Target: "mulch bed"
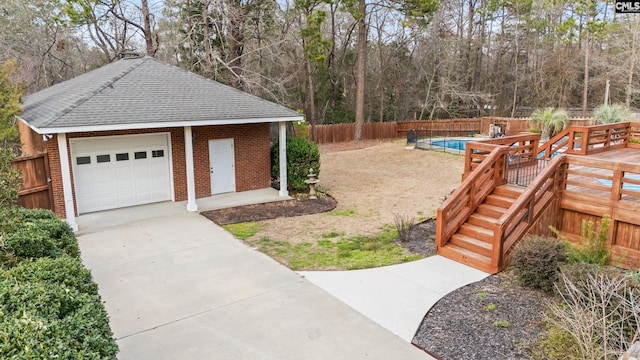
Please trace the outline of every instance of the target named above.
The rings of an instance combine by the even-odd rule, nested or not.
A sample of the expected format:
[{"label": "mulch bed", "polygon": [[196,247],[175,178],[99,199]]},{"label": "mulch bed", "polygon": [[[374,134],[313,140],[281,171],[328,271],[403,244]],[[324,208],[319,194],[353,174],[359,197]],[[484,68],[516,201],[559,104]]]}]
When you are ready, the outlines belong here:
[{"label": "mulch bed", "polygon": [[437,253],[435,242],[436,227],[436,223],[435,219],[430,219],[423,222],[419,223],[412,227],[411,232],[407,241],[401,241],[396,239],[395,243],[411,252],[411,253],[420,254],[426,257],[434,255]]},{"label": "mulch bed", "polygon": [[301,198],[297,198],[290,200],[228,208],[203,212],[201,214],[217,224],[224,225],[245,222],[260,221],[284,217],[289,217],[313,214],[330,211],[336,207],[337,203],[331,196],[322,196],[317,199]]},{"label": "mulch bed", "polygon": [[[542,292],[521,287],[512,272],[506,271],[454,291],[442,298],[425,316],[411,343],[440,359],[470,360],[497,359],[527,359],[532,357],[532,349],[544,331],[542,316],[545,301],[551,297]],[[334,209],[338,203],[332,198],[327,196],[314,200],[304,198],[203,212],[202,215],[220,225],[320,213]],[[407,241],[396,240],[396,244],[411,252],[429,256],[436,254],[435,238],[436,226],[435,219],[429,219],[414,226]]]},{"label": "mulch bed", "polygon": [[456,290],[442,298],[425,316],[412,342],[416,346],[441,359],[471,360],[490,359],[531,359],[536,345],[544,331],[543,314],[546,300],[552,300],[552,296],[541,291],[520,286],[513,272],[508,270]]}]

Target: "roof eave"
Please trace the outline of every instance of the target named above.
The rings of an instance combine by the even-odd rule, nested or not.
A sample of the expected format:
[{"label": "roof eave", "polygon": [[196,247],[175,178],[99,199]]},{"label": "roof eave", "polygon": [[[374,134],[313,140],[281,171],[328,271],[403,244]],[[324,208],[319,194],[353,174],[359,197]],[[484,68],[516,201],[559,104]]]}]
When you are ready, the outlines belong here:
[{"label": "roof eave", "polygon": [[196,127],[199,126],[224,125],[236,125],[262,123],[270,123],[300,121],[304,121],[304,116],[299,116],[264,118],[234,119],[216,120],[180,121],[164,122],[142,123],[113,124],[111,125],[91,125],[63,127],[42,127],[38,128],[19,118],[22,121],[28,125],[35,131],[40,134],[76,133],[81,132],[107,131],[126,130],[135,130],[155,128],[183,127],[188,126]]}]

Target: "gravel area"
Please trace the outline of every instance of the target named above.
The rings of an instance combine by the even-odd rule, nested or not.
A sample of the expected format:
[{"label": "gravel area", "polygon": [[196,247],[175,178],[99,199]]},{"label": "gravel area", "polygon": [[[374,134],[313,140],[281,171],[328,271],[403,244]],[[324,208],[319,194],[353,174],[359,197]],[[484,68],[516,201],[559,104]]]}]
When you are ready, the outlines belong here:
[{"label": "gravel area", "polygon": [[528,359],[532,358],[532,350],[544,332],[543,313],[545,301],[553,299],[549,294],[520,286],[512,271],[506,271],[456,290],[442,298],[426,315],[413,340],[413,344],[440,359],[450,360]]}]

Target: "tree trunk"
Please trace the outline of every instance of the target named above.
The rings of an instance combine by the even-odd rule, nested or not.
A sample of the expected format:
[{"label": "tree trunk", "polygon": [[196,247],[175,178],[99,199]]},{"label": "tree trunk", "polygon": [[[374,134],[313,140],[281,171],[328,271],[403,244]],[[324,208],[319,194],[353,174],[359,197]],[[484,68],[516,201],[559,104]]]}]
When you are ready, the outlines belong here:
[{"label": "tree trunk", "polygon": [[210,1],[208,0],[203,2],[202,14],[203,28],[203,36],[205,56],[204,67],[204,73],[206,77],[211,77],[213,72],[212,69],[212,51],[210,38],[209,25],[209,7]]},{"label": "tree trunk", "polygon": [[313,79],[313,74],[311,62],[307,55],[305,57],[306,64],[308,83],[308,90],[309,112],[308,117],[310,121],[311,127],[311,137],[312,141],[316,141],[316,118],[315,99],[315,95]]},{"label": "tree trunk", "polygon": [[636,45],[638,32],[636,29],[632,28],[633,33],[632,38],[631,46],[630,63],[628,70],[627,84],[625,88],[625,105],[630,108],[633,89],[633,77],[637,59],[637,54]]},{"label": "tree trunk", "polygon": [[519,46],[518,31],[518,27],[516,23],[515,40],[515,60],[514,73],[515,81],[514,85],[512,101],[511,115],[512,119],[515,115],[515,111],[517,103],[518,83],[519,77],[518,79],[519,73],[518,74],[519,66]]},{"label": "tree trunk", "polygon": [[244,33],[243,35],[244,9],[239,0],[232,1],[229,1],[229,17],[228,21],[229,25],[229,36],[228,40],[229,44],[229,48],[227,56],[228,67],[233,71],[231,80],[232,87],[242,90],[244,86],[242,79],[242,58],[244,50]]},{"label": "tree trunk", "polygon": [[361,141],[363,136],[364,116],[364,99],[365,77],[367,37],[366,10],[366,5],[365,0],[359,0],[359,15],[361,16],[358,22],[357,53],[356,86],[356,98],[355,121],[355,127],[354,140]]},{"label": "tree trunk", "polygon": [[589,47],[590,49],[589,42],[589,31],[588,28],[585,32],[585,43],[584,50],[585,48],[584,69],[584,76],[583,91],[582,114],[583,117],[586,117],[588,98],[587,100],[588,94],[589,70]]},{"label": "tree trunk", "polygon": [[147,56],[154,57],[156,52],[157,48],[156,44],[154,44],[154,35],[151,26],[151,16],[148,5],[148,0],[141,0],[141,7],[143,18],[143,28],[144,26],[143,34],[145,39],[146,47],[146,52]]}]

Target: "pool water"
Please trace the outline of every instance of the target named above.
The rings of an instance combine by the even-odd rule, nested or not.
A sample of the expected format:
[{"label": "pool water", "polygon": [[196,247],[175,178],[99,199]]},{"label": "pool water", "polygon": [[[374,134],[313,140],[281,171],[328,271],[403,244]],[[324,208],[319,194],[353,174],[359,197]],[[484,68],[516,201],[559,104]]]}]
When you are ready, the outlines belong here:
[{"label": "pool water", "polygon": [[445,147],[453,149],[461,150],[465,150],[466,146],[466,142],[469,140],[436,140],[438,141],[433,141],[431,142],[431,146],[441,147]]}]

